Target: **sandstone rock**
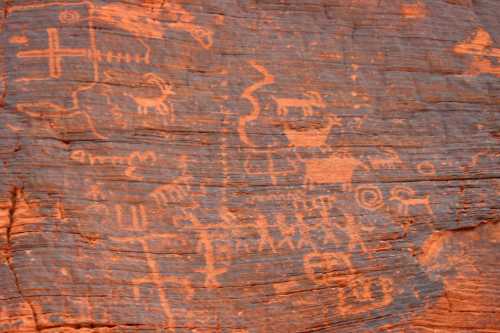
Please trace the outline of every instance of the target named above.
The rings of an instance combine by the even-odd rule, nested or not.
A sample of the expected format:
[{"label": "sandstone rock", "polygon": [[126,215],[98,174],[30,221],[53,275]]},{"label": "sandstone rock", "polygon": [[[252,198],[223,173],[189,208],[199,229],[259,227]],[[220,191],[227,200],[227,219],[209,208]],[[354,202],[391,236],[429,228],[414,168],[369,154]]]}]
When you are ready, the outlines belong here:
[{"label": "sandstone rock", "polygon": [[500,2],[489,0],[272,0],[62,1],[6,0],[1,2],[0,85],[0,332],[414,332],[496,332],[500,330],[499,260],[500,156]]}]

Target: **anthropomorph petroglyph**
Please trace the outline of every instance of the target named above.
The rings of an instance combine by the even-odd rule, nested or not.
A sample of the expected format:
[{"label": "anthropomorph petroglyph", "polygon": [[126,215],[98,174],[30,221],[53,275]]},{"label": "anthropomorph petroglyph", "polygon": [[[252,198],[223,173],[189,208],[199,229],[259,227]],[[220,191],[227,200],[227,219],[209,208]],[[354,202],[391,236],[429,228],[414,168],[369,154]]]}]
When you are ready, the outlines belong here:
[{"label": "anthropomorph petroglyph", "polygon": [[196,246],[197,253],[203,255],[205,263],[204,268],[196,269],[196,271],[205,275],[205,279],[204,286],[211,289],[220,287],[217,277],[218,276],[227,272],[227,267],[219,267],[219,266],[216,260],[216,250],[214,242],[215,240],[211,234],[211,230],[215,226],[204,225],[193,213],[185,212],[184,216],[176,216],[174,219],[176,226],[181,227],[182,221],[186,221],[188,223],[198,231],[198,240]]}]

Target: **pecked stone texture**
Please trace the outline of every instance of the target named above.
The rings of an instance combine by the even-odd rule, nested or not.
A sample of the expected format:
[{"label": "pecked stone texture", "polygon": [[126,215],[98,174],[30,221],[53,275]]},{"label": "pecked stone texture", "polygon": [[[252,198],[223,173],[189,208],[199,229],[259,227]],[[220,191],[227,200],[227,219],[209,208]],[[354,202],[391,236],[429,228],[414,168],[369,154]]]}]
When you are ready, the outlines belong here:
[{"label": "pecked stone texture", "polygon": [[0,332],[223,332],[234,333],[281,332],[500,332],[499,210],[500,206],[500,2],[492,0],[291,0],[69,1],[2,0],[0,59]]}]

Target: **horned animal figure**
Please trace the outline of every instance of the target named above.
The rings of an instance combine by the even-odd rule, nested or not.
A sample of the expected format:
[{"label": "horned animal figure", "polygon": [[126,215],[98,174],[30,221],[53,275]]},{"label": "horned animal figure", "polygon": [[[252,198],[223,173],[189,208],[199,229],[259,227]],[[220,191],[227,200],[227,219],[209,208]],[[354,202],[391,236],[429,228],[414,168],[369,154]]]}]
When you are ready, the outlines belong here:
[{"label": "horned animal figure", "polygon": [[272,97],[277,105],[277,111],[278,115],[283,116],[287,116],[289,108],[300,108],[303,110],[304,116],[313,116],[313,107],[321,108],[325,108],[326,105],[321,96],[318,92],[313,91],[309,91],[304,94],[310,98],[301,99],[291,98],[280,98]]},{"label": "horned animal figure", "polygon": [[140,96],[128,93],[125,93],[125,96],[132,98],[138,106],[138,112],[141,114],[147,114],[149,109],[153,108],[161,114],[167,117],[169,121],[173,121],[174,119],[173,109],[170,103],[167,99],[170,95],[175,95],[170,84],[166,83],[162,78],[153,73],[148,73],[143,76],[146,84],[152,85],[159,89],[159,95],[155,97],[148,97]]},{"label": "horned animal figure", "polygon": [[422,196],[417,196],[416,192],[412,189],[408,187],[402,186],[395,186],[391,191],[391,195],[389,199],[392,201],[399,201],[398,213],[404,216],[409,216],[409,208],[412,206],[424,206],[427,212],[431,215],[433,215],[433,213],[428,195]]}]

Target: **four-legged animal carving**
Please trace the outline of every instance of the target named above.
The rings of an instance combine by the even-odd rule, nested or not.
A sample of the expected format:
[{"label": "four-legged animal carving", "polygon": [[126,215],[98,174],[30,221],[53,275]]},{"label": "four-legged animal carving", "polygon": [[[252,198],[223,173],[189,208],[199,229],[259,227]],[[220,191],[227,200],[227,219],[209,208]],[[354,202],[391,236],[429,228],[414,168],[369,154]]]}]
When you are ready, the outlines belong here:
[{"label": "four-legged animal carving", "polygon": [[325,108],[326,105],[321,96],[318,92],[313,91],[309,91],[304,94],[310,98],[301,99],[291,98],[280,98],[272,97],[277,105],[277,111],[278,115],[283,116],[287,116],[289,108],[300,108],[303,110],[304,116],[313,116],[313,107],[321,108]]},{"label": "four-legged animal carving", "polygon": [[398,213],[404,216],[409,216],[409,208],[412,206],[424,206],[428,214],[433,215],[433,213],[428,195],[422,196],[417,196],[415,191],[409,187],[401,186],[395,186],[391,191],[390,200],[399,202]]},{"label": "four-legged animal carving", "polygon": [[147,114],[149,109],[153,108],[161,114],[167,117],[169,121],[173,121],[174,119],[173,109],[169,101],[167,100],[168,96],[176,94],[172,90],[171,85],[167,83],[160,77],[153,73],[148,73],[144,75],[145,82],[150,85],[152,85],[159,89],[160,94],[155,97],[146,97],[133,94],[125,93],[125,96],[132,98],[138,106],[138,110],[140,114]]},{"label": "four-legged animal carving", "polygon": [[352,180],[355,169],[362,168],[368,171],[368,167],[361,161],[352,156],[350,152],[346,150],[340,150],[326,158],[305,160],[306,172],[305,180],[306,185],[321,184],[330,184],[341,183],[343,191],[351,191],[352,187]]}]

